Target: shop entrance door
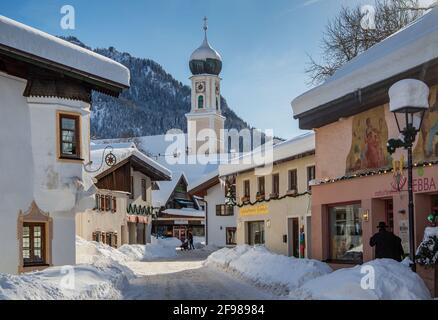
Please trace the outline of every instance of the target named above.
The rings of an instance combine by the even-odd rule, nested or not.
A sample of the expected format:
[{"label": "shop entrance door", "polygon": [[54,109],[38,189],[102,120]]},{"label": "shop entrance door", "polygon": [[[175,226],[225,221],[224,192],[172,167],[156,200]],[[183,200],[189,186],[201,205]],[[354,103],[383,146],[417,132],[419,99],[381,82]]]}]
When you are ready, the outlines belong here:
[{"label": "shop entrance door", "polygon": [[173,237],[178,238],[180,240],[185,240],[186,238],[186,234],[187,228],[184,226],[174,226],[173,229]]},{"label": "shop entrance door", "polygon": [[393,232],[394,230],[394,224],[393,205],[393,200],[391,199],[387,199],[389,200],[385,200],[385,214],[386,224],[389,226],[388,231]]},{"label": "shop entrance door", "polygon": [[300,254],[299,253],[299,235],[300,237],[299,228],[299,218],[295,217],[293,218],[288,218],[288,255],[294,257],[299,258]]}]

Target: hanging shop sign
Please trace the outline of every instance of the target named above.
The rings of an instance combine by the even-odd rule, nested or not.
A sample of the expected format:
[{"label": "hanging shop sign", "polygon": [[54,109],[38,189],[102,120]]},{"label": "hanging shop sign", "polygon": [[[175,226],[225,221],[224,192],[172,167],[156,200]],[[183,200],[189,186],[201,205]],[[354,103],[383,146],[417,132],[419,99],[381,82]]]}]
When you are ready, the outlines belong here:
[{"label": "hanging shop sign", "polygon": [[269,210],[267,205],[255,205],[257,206],[253,206],[242,208],[239,210],[240,216],[248,216],[261,215],[265,215],[269,213]]},{"label": "hanging shop sign", "polygon": [[188,225],[189,223],[189,221],[187,220],[175,220],[174,223],[176,225]]}]

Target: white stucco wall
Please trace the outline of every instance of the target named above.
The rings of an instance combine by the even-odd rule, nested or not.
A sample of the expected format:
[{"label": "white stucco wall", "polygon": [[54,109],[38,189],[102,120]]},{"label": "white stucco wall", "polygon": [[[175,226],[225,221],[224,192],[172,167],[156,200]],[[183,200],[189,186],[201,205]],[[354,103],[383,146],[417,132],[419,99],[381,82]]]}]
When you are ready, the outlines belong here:
[{"label": "white stucco wall", "polygon": [[224,188],[219,184],[217,184],[209,189],[208,188],[207,195],[204,197],[208,204],[208,218],[207,222],[208,226],[208,245],[215,245],[221,247],[226,246],[226,227],[236,227],[236,216],[216,216],[216,205],[225,204],[225,192]]},{"label": "white stucco wall", "polygon": [[[2,222],[0,226],[0,272],[11,273],[18,273],[19,260],[19,241],[17,237],[17,222],[19,211],[26,212],[34,200],[40,209],[49,213],[53,220],[52,260],[54,265],[75,264],[75,213],[86,207],[91,207],[95,204],[90,196],[93,190],[91,182],[84,171],[82,162],[62,162],[57,159],[57,110],[81,113],[82,133],[81,140],[82,154],[85,164],[89,158],[89,104],[64,99],[42,98],[27,98],[23,97],[26,81],[0,73],[0,145],[0,217]],[[80,192],[89,190],[87,201],[80,201],[86,195]]]},{"label": "white stucco wall", "polygon": [[18,256],[17,223],[18,213],[19,209],[26,210],[29,208],[33,194],[33,170],[32,166],[33,160],[31,141],[31,134],[29,110],[23,94],[26,85],[25,81],[16,78],[10,77],[0,73],[0,109],[1,113],[0,120],[0,215],[1,222],[0,227],[0,268],[0,272],[17,273],[18,269]]}]

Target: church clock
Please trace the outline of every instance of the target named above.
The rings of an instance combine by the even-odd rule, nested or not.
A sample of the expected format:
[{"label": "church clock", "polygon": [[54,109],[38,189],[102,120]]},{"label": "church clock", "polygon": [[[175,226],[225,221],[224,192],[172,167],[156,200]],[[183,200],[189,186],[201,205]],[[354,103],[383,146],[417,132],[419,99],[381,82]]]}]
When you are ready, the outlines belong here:
[{"label": "church clock", "polygon": [[197,93],[201,93],[205,92],[205,83],[203,82],[198,82],[196,85],[196,91]]}]

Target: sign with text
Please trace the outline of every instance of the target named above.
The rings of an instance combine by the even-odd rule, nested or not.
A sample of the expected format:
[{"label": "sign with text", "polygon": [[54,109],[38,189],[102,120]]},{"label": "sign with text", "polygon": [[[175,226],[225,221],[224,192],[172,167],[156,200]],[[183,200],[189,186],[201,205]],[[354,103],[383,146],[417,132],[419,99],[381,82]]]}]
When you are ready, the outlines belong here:
[{"label": "sign with text", "polygon": [[261,215],[265,215],[269,213],[268,206],[266,205],[257,205],[259,206],[254,206],[242,208],[240,210],[240,216],[248,216]]}]

